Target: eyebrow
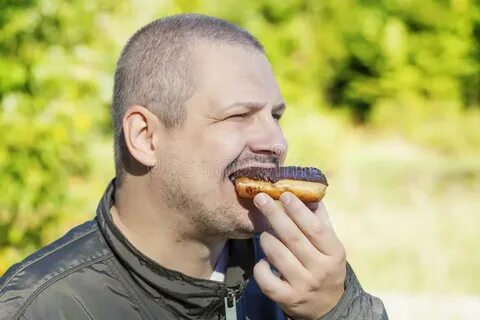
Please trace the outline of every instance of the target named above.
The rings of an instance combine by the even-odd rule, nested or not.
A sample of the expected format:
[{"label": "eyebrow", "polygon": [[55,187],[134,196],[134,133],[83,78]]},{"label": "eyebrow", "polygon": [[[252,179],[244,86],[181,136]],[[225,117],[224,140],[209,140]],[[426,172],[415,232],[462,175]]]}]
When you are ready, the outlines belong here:
[{"label": "eyebrow", "polygon": [[[228,109],[232,108],[233,107],[241,106],[249,108],[258,109],[265,107],[266,103],[258,102],[236,102],[229,105]],[[283,112],[286,108],[286,106],[284,102],[280,102],[282,103],[277,104],[272,107],[272,111],[277,112]]]}]

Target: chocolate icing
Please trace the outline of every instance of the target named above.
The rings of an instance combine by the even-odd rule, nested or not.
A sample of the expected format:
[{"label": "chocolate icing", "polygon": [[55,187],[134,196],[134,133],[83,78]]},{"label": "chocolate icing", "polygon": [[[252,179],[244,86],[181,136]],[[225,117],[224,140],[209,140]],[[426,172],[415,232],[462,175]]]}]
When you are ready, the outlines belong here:
[{"label": "chocolate icing", "polygon": [[308,181],[311,182],[318,182],[328,186],[327,180],[324,174],[319,169],[311,167],[287,166],[285,167],[274,167],[270,168],[256,167],[243,168],[231,174],[230,178],[233,182],[238,177],[245,176],[252,179],[266,181],[274,183],[280,180],[287,179]]}]

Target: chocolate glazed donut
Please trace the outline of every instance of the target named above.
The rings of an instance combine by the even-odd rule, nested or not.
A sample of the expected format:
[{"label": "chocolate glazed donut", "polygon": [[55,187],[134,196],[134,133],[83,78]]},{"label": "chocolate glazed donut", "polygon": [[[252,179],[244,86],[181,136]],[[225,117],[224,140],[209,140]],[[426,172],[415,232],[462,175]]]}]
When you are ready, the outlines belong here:
[{"label": "chocolate glazed donut", "polygon": [[321,200],[325,194],[328,184],[325,176],[318,168],[308,167],[288,166],[286,167],[277,167],[269,168],[253,167],[241,169],[230,175],[230,179],[235,185],[236,190],[239,197],[252,199],[257,193],[264,192],[270,195],[273,199],[278,200],[281,194],[286,191],[292,192],[301,200],[307,202],[317,202]]}]

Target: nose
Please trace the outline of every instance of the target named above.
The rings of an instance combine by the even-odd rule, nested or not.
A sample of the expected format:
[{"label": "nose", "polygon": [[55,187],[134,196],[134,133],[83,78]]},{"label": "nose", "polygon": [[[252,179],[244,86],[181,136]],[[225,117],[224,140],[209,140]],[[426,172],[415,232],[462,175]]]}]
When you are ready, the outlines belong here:
[{"label": "nose", "polygon": [[267,116],[266,119],[258,119],[250,132],[248,136],[248,146],[251,151],[256,154],[265,154],[270,155],[278,159],[278,164],[283,164],[288,150],[288,144],[279,123],[271,116]]}]

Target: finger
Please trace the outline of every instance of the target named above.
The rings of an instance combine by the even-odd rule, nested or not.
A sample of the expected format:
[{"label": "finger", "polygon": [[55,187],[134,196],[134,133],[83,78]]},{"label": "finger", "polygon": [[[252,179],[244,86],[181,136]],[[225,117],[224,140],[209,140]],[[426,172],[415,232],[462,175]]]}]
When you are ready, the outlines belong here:
[{"label": "finger", "polygon": [[325,206],[320,202],[317,210],[313,213],[306,208],[305,204],[290,192],[285,192],[280,196],[280,200],[287,214],[316,249],[325,254],[331,256],[335,256],[343,252],[343,246],[336,235],[331,224]]},{"label": "finger", "polygon": [[[317,257],[319,253],[320,253],[285,212],[283,208],[276,203],[271,197],[264,193],[258,193],[254,199],[254,203],[267,219],[273,230],[276,237],[282,241],[293,254],[307,269],[318,262]],[[313,214],[308,208],[304,207],[310,214]]]},{"label": "finger", "polygon": [[324,220],[328,228],[329,226],[335,232],[333,224],[332,225],[331,220],[325,205],[322,200],[316,209],[315,211],[314,209],[314,214],[320,218],[320,219]]},{"label": "finger", "polygon": [[296,257],[293,254],[280,240],[268,232],[263,232],[260,237],[260,244],[266,256],[270,262],[280,273],[288,283],[292,286],[307,278],[309,273]]},{"label": "finger", "polygon": [[276,302],[280,303],[287,300],[288,296],[292,294],[292,288],[287,282],[282,280],[276,276],[273,273],[268,262],[262,259],[254,266],[253,273],[254,277],[260,289],[267,297]]}]

